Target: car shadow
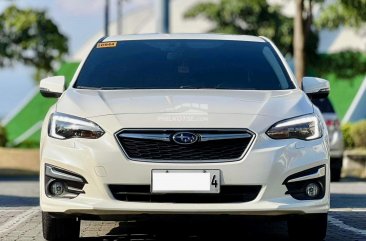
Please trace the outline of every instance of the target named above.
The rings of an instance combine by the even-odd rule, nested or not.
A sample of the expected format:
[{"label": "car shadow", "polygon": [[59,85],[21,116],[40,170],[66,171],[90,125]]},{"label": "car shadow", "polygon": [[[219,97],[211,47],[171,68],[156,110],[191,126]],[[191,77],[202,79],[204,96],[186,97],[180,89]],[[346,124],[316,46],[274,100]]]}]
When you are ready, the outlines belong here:
[{"label": "car shadow", "polygon": [[[0,176],[0,208],[13,207],[28,207],[39,206],[38,184],[39,180],[39,176]],[[29,191],[28,188],[32,188]]]},{"label": "car shadow", "polygon": [[366,208],[366,194],[331,194],[331,208]]},{"label": "car shadow", "polygon": [[269,241],[288,241],[287,226],[285,221],[277,220],[259,219],[239,221],[225,218],[221,220],[208,217],[200,220],[200,221],[188,219],[185,221],[178,221],[173,217],[169,220],[153,220],[136,223],[132,222],[120,222],[118,226],[109,231],[105,236],[97,237],[84,237],[79,240],[86,241],[128,241],[132,240],[151,241],[177,241],[225,241],[234,241],[238,240],[254,241],[258,240]]},{"label": "car shadow", "polygon": [[11,207],[32,207],[39,206],[39,197],[26,197],[18,196],[4,195],[0,195],[0,207],[4,208]]},{"label": "car shadow", "polygon": [[[15,182],[32,181],[39,181],[39,176],[37,175],[14,175],[10,176],[4,175],[0,175],[0,181],[3,182]],[[0,172],[0,174],[2,170],[3,171],[2,169]]]},{"label": "car shadow", "polygon": [[340,182],[332,182],[335,183],[348,183],[361,182],[365,182],[366,180],[366,178],[362,178],[353,176],[348,176],[346,177],[341,179]]}]

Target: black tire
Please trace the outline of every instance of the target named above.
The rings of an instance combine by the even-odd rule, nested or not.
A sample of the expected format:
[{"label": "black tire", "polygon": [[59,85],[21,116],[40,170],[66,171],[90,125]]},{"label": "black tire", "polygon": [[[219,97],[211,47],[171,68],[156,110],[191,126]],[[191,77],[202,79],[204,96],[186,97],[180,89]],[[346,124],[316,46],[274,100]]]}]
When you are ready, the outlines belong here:
[{"label": "black tire", "polygon": [[336,182],[340,181],[341,177],[341,173],[343,164],[343,157],[332,157],[330,160],[331,176],[331,180],[332,182]]},{"label": "black tire", "polygon": [[52,214],[46,212],[42,212],[42,217],[43,235],[46,240],[50,241],[73,240],[77,240],[79,239],[80,229],[80,221],[79,219],[78,221],[76,217],[55,217],[51,215]]},{"label": "black tire", "polygon": [[307,214],[305,215],[300,215],[294,216],[289,218],[288,223],[288,232],[291,240],[296,241],[321,241],[325,239],[327,228],[327,224],[328,214]]},{"label": "black tire", "polygon": [[331,182],[339,182],[341,178],[341,168],[331,168]]}]

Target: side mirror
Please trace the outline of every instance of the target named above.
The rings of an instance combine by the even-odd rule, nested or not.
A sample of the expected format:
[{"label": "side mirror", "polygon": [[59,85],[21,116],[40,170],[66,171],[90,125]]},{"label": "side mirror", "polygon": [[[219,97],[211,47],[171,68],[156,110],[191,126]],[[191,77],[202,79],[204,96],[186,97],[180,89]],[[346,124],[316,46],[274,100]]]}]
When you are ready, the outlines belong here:
[{"label": "side mirror", "polygon": [[324,79],[313,77],[305,77],[303,78],[302,87],[303,91],[311,98],[315,99],[319,99],[328,97],[330,90],[330,85],[328,81]]},{"label": "side mirror", "polygon": [[65,89],[65,77],[63,76],[56,76],[52,77],[49,77],[41,80],[40,85],[40,91],[41,95],[47,98],[57,98],[61,96]]}]

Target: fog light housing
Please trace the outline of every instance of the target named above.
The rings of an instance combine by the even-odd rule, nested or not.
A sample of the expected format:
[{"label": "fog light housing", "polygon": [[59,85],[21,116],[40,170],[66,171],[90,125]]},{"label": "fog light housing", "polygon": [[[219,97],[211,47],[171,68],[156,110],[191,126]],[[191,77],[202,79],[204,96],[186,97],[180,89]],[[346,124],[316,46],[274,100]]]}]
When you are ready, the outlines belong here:
[{"label": "fog light housing", "polygon": [[310,183],[306,186],[305,191],[306,189],[306,195],[310,197],[311,198],[315,198],[320,194],[321,190],[321,189],[318,184],[314,183]]},{"label": "fog light housing", "polygon": [[285,194],[291,195],[294,199],[299,200],[319,200],[325,197],[326,191],[326,165],[311,168],[294,174],[286,178],[283,184],[286,186],[287,190]]},{"label": "fog light housing", "polygon": [[50,188],[50,194],[54,196],[60,196],[65,193],[65,185],[64,183],[59,181],[54,181],[56,182],[51,183]]},{"label": "fog light housing", "polygon": [[69,199],[76,198],[78,195],[86,193],[83,189],[87,182],[84,177],[76,173],[57,167],[45,163],[45,179],[44,177],[45,194],[50,198],[65,198]]}]

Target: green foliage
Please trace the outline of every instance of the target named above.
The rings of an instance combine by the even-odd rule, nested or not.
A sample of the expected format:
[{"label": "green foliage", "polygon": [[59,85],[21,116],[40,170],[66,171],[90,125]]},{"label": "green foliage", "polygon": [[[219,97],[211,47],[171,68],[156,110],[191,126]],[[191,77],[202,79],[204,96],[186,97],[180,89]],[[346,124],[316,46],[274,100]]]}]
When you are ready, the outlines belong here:
[{"label": "green foliage", "polygon": [[326,7],[322,12],[317,22],[318,26],[333,29],[337,28],[340,26],[347,26],[354,27],[358,28],[362,26],[362,24],[366,22],[366,0],[337,0]]},{"label": "green foliage", "polygon": [[360,74],[350,79],[341,79],[335,76],[335,74],[324,75],[320,75],[316,74],[315,76],[319,76],[325,79],[329,80],[331,88],[330,95],[330,99],[334,105],[335,110],[340,118],[343,118],[348,110],[359,89],[365,78],[365,74]]},{"label": "green foliage", "polygon": [[[49,109],[56,101],[55,99],[47,99],[43,97],[39,93],[6,125],[8,135],[8,139],[10,144],[17,138],[33,126],[44,118],[46,114]],[[67,84],[70,82],[75,72],[79,65],[76,61],[75,63],[67,63],[63,64],[61,68],[56,72],[56,75],[62,75],[66,77]],[[31,136],[26,140],[24,144],[20,144],[20,147],[30,147],[39,146],[40,130]]]},{"label": "green foliage", "polygon": [[0,128],[0,147],[4,147],[6,145],[7,141],[7,136],[5,128],[4,129],[1,125]]},{"label": "green foliage", "polygon": [[366,148],[366,120],[364,120],[353,124],[353,125],[350,130],[350,133],[352,137],[356,148]]},{"label": "green foliage", "polygon": [[0,15],[0,67],[10,65],[15,62],[19,62],[36,68],[36,73],[35,78],[38,80],[49,74],[53,74],[54,70],[58,64],[60,64],[64,56],[68,51],[68,41],[67,37],[60,33],[58,28],[52,20],[47,15],[45,11],[41,11],[29,9],[20,9],[13,5],[4,10]]},{"label": "green foliage", "polygon": [[260,35],[265,36],[273,40],[283,53],[292,53],[292,49],[293,23],[292,19],[281,14],[279,6],[269,5],[266,0],[221,0],[217,3],[199,3],[188,10],[185,14],[185,18],[193,18],[202,16],[209,20],[215,24],[214,28],[209,31],[211,32],[215,32],[231,34],[237,34]]},{"label": "green foliage", "polygon": [[342,125],[342,129],[344,145],[346,149],[349,149],[354,148],[355,145],[354,142],[353,138],[351,134],[351,130],[353,125],[349,123],[345,123],[347,124]]},{"label": "green foliage", "polygon": [[346,79],[350,79],[362,73],[366,73],[366,54],[364,53],[353,51],[345,51],[332,54],[320,54],[316,60],[311,63],[311,66],[319,76],[327,75],[333,73],[337,78]]}]

